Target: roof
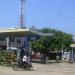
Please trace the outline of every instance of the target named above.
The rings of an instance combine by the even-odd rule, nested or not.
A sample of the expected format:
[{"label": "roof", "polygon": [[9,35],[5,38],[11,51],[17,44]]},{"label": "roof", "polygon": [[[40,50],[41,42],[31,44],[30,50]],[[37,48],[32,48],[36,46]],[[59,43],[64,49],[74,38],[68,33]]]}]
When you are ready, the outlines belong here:
[{"label": "roof", "polygon": [[16,36],[20,36],[21,34],[21,36],[28,35],[33,35],[33,34],[41,36],[52,36],[54,34],[50,33],[43,33],[36,30],[27,28],[23,29],[19,28],[10,28],[8,29],[0,29],[0,36],[12,36],[12,35]]}]

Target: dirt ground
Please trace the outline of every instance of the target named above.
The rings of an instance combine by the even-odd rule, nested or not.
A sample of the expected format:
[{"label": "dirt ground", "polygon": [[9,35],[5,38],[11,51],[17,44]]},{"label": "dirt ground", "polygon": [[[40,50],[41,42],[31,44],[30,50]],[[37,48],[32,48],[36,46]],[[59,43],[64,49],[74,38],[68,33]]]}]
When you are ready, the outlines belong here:
[{"label": "dirt ground", "polygon": [[45,64],[33,63],[33,67],[34,65],[33,69],[35,70],[31,71],[25,71],[23,70],[15,71],[11,68],[13,67],[6,67],[0,66],[0,75],[75,75],[75,64],[67,63],[53,63]]}]

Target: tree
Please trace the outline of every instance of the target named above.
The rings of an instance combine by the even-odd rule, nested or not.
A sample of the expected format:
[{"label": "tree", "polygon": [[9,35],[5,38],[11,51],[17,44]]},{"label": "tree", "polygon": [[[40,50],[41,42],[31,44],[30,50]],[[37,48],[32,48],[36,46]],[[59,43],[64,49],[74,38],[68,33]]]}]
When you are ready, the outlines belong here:
[{"label": "tree", "polygon": [[32,42],[31,46],[34,51],[39,52],[46,55],[47,57],[49,52],[50,51],[55,51],[59,52],[60,51],[61,53],[62,49],[62,46],[64,50],[67,49],[67,51],[70,47],[70,45],[73,41],[73,36],[70,34],[60,31],[48,28],[43,28],[45,29],[38,30],[45,33],[50,33],[48,32],[53,33],[53,36],[47,37],[48,36],[44,37],[41,37],[37,40]]},{"label": "tree", "polygon": [[40,37],[40,39],[32,42],[31,45],[31,46],[33,49],[33,50],[37,52],[37,51],[42,52],[47,51],[49,49],[50,43],[50,39],[49,41],[48,37]]},{"label": "tree", "polygon": [[50,33],[49,32],[54,34],[55,35],[51,36],[50,41],[51,39],[50,44],[51,42],[50,49],[51,50],[61,50],[62,46],[64,46],[64,49],[68,49],[69,48],[71,43],[73,43],[73,35],[60,31],[54,29],[48,28],[44,28],[39,31],[46,33]]}]

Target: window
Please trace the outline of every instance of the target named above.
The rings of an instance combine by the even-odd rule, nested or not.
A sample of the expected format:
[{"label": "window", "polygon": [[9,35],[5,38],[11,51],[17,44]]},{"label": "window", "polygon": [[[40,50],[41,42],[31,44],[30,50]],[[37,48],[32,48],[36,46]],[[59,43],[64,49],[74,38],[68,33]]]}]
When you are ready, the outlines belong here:
[{"label": "window", "polygon": [[21,39],[17,39],[17,43],[21,43]]},{"label": "window", "polygon": [[5,37],[0,37],[0,41],[5,41]]},{"label": "window", "polygon": [[15,42],[15,38],[11,37],[10,40],[10,42]]}]

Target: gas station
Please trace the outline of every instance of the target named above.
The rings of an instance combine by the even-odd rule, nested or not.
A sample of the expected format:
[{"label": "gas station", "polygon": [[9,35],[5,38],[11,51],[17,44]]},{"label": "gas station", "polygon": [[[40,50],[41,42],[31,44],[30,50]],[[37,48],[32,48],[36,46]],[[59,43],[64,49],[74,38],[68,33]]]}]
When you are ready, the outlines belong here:
[{"label": "gas station", "polygon": [[[0,48],[4,48],[3,47],[8,50],[10,50],[12,48],[20,48],[29,49],[30,47],[30,42],[35,40],[41,37],[42,36],[51,36],[54,34],[50,33],[43,33],[33,29],[24,28],[26,29],[16,28],[12,28],[10,29],[0,29]],[[17,52],[20,53],[19,49]],[[19,54],[18,53],[18,55],[19,55]]]}]

